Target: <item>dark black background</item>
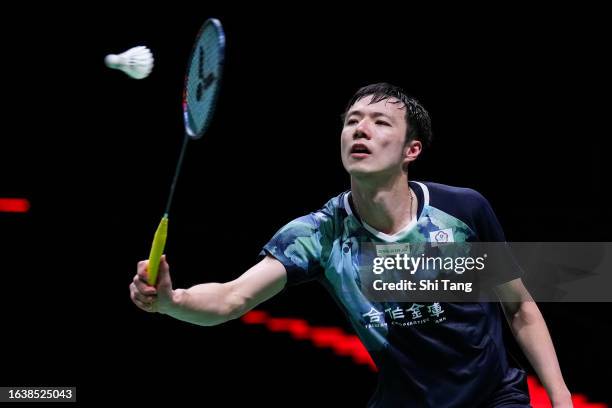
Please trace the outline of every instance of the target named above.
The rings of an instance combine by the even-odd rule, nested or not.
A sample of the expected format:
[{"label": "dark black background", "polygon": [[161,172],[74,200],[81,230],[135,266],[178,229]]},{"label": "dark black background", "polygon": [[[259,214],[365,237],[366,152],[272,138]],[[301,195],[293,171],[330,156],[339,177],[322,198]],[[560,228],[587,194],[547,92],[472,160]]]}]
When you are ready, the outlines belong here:
[{"label": "dark black background", "polygon": [[[374,389],[375,377],[368,369],[301,342],[236,322],[213,328],[201,328],[139,311],[129,301],[128,288],[137,261],[145,258],[162,211],[183,134],[180,102],[183,76],[193,38],[206,17],[220,17],[227,35],[227,57],[222,92],[213,125],[205,138],[190,145],[171,215],[167,252],[176,286],[233,279],[252,265],[262,245],[287,221],[318,208],[349,185],[339,157],[340,113],[357,87],[382,80],[399,85],[420,99],[432,114],[435,143],[411,170],[410,178],[476,188],[490,200],[510,241],[609,241],[605,188],[610,178],[604,171],[608,78],[606,34],[597,10],[467,9],[393,11],[392,6],[354,5],[334,14],[318,5],[278,9],[199,6],[187,9],[178,5],[134,10],[110,5],[85,8],[16,10],[4,14],[3,132],[0,141],[0,197],[27,197],[33,205],[29,214],[0,214],[2,289],[2,385],[77,385],[80,401],[124,399],[149,401],[223,398],[229,406],[245,399],[255,404],[287,405],[286,392],[301,402],[363,406]],[[606,381],[610,360],[610,304],[541,304],[569,387],[597,401],[609,400]],[[275,315],[307,318],[313,325],[337,325],[350,330],[338,308],[316,283],[290,289],[260,307]],[[152,76],[139,82],[104,66],[104,56],[138,45],[148,45],[157,57]],[[509,349],[519,355],[518,347],[509,336]]]}]

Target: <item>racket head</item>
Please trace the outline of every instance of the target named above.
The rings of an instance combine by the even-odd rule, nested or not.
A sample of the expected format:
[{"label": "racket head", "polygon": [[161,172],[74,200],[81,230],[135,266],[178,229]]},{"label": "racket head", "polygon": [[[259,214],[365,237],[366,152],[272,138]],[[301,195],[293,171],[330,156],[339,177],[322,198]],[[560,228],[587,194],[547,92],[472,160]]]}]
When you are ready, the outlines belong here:
[{"label": "racket head", "polygon": [[188,66],[185,80],[183,98],[183,108],[185,132],[192,139],[198,139],[202,137],[208,128],[212,119],[218,98],[222,77],[225,53],[225,36],[223,28],[219,20],[212,18],[204,22],[197,36],[188,61]]}]

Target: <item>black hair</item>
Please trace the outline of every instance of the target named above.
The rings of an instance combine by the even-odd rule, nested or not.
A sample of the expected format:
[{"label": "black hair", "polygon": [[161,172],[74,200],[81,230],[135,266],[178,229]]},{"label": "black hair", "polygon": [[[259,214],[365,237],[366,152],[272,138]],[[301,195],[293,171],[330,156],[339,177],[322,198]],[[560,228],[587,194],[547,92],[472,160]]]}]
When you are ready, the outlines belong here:
[{"label": "black hair", "polygon": [[386,83],[377,83],[365,86],[359,89],[350,100],[342,116],[343,122],[350,108],[358,101],[367,96],[372,96],[371,104],[392,98],[397,100],[390,103],[402,103],[406,109],[405,117],[407,125],[406,143],[416,139],[420,141],[424,148],[429,146],[432,140],[431,119],[427,111],[418,100],[408,95],[399,87]]}]

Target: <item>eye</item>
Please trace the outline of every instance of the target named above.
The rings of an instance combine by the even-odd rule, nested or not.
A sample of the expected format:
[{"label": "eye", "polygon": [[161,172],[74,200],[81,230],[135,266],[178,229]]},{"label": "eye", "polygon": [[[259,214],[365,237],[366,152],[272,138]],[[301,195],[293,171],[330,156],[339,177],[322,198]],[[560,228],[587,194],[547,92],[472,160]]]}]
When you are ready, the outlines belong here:
[{"label": "eye", "polygon": [[352,125],[357,123],[357,120],[355,119],[351,119],[347,120],[346,124],[348,125]]},{"label": "eye", "polygon": [[376,123],[378,125],[387,126],[391,126],[390,123],[387,122],[382,120],[377,120]]}]

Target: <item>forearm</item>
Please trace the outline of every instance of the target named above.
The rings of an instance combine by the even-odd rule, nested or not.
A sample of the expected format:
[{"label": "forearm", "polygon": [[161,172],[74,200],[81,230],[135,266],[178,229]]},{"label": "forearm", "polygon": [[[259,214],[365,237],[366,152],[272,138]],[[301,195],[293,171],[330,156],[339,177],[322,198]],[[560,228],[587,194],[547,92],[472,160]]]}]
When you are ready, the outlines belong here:
[{"label": "forearm", "polygon": [[519,304],[515,312],[509,318],[512,331],[520,346],[545,387],[552,402],[568,401],[571,397],[563,378],[553,344],[552,340],[544,320],[535,302],[531,301],[524,301]]},{"label": "forearm", "polygon": [[237,317],[241,315],[242,303],[234,294],[229,284],[211,283],[207,283],[194,286],[187,289],[177,289],[173,291],[172,300],[166,307],[159,311],[179,320],[202,326],[211,326],[220,324]]}]

